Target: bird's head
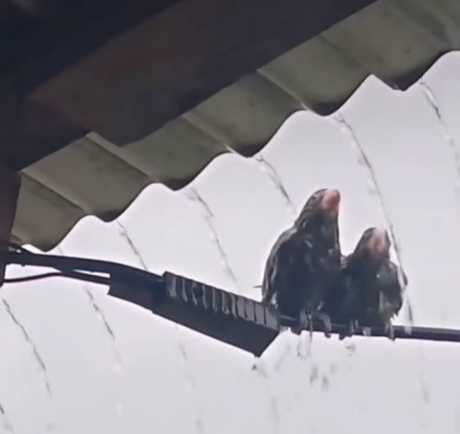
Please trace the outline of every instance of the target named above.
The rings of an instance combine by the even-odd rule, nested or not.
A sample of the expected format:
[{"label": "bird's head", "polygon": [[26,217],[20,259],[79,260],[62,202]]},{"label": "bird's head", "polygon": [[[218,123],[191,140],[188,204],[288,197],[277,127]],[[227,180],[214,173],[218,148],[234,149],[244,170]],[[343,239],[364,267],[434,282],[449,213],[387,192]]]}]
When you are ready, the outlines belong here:
[{"label": "bird's head", "polygon": [[364,258],[364,257],[374,262],[380,262],[389,258],[389,252],[391,245],[390,238],[386,229],[376,227],[372,227],[365,230],[362,235],[353,254],[353,256]]},{"label": "bird's head", "polygon": [[297,229],[306,235],[311,238],[320,238],[324,240],[330,240],[333,245],[338,244],[338,215],[341,196],[339,191],[335,189],[321,189],[312,194],[304,206],[294,225]]},{"label": "bird's head", "polygon": [[312,194],[307,201],[302,210],[294,225],[300,228],[305,228],[312,220],[324,219],[337,220],[340,200],[340,194],[338,190],[334,189],[321,189]]}]

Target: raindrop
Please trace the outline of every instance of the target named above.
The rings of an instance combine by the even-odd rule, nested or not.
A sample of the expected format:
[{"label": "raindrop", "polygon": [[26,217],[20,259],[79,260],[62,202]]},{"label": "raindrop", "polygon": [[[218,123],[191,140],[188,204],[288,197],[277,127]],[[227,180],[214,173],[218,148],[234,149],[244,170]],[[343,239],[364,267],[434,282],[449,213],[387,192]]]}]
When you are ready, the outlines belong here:
[{"label": "raindrop", "polygon": [[46,424],[46,432],[51,433],[56,431],[56,425],[57,424],[50,422]]},{"label": "raindrop", "polygon": [[339,369],[338,365],[334,363],[333,362],[330,366],[329,371],[331,375],[333,375],[337,373]]},{"label": "raindrop", "polygon": [[11,424],[6,420],[3,423],[4,432],[5,431],[10,433],[14,433],[14,430]]},{"label": "raindrop", "polygon": [[371,327],[363,327],[362,329],[363,335],[368,337],[372,336],[372,331]]},{"label": "raindrop", "polygon": [[354,343],[350,342],[345,345],[345,349],[346,349],[349,356],[351,356],[355,354],[356,350],[356,345]]},{"label": "raindrop", "polygon": [[325,391],[329,388],[330,384],[330,381],[328,377],[324,375],[323,374],[321,381],[321,388],[324,392]]},{"label": "raindrop", "polygon": [[367,168],[367,165],[365,159],[360,155],[359,155],[356,157],[358,165],[364,168]]},{"label": "raindrop", "polygon": [[275,372],[279,372],[284,363],[287,358],[287,357],[291,352],[291,343],[287,342],[282,350],[280,355],[277,359],[274,364]]},{"label": "raindrop", "polygon": [[268,374],[266,366],[264,362],[260,359],[256,359],[256,360],[253,364],[251,370],[254,371],[264,378],[268,378]]},{"label": "raindrop", "polygon": [[298,357],[304,359],[308,359],[311,355],[312,351],[312,347],[313,335],[311,332],[304,333],[306,332],[302,331],[299,337],[297,345],[297,355]]},{"label": "raindrop", "polygon": [[313,364],[311,370],[309,378],[309,381],[310,385],[313,385],[319,377],[319,370],[317,365],[315,364]]},{"label": "raindrop", "polygon": [[200,417],[196,419],[195,423],[196,429],[199,434],[204,433],[204,426],[203,421],[201,417]]}]

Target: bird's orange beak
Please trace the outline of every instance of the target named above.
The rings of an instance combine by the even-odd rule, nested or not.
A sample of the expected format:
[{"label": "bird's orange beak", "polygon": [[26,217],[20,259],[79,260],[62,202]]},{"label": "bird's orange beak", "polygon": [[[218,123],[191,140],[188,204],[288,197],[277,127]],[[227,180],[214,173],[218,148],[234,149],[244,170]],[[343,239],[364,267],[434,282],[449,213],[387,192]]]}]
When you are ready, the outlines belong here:
[{"label": "bird's orange beak", "polygon": [[327,189],[325,192],[321,201],[320,208],[324,211],[333,216],[338,216],[338,210],[341,197],[339,191],[335,189]]}]

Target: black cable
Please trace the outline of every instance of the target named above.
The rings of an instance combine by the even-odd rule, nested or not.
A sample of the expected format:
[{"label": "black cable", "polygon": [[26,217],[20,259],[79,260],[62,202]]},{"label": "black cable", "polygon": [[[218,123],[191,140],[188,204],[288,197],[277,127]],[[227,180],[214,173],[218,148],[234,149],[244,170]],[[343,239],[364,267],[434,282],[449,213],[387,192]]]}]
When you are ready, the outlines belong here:
[{"label": "black cable", "polygon": [[[116,281],[119,285],[129,287],[131,294],[140,288],[161,288],[164,284],[162,277],[137,268],[118,263],[100,260],[89,259],[41,254],[37,254],[29,251],[20,246],[12,244],[11,251],[0,253],[0,262],[7,264],[16,264],[26,266],[50,267],[59,271],[44,273],[39,275],[8,279],[4,279],[6,283],[17,283],[52,277],[66,277],[110,286],[111,281]],[[394,338],[460,342],[460,330],[428,327],[412,326],[408,332],[404,326],[394,326]],[[385,336],[386,334],[382,327],[371,327],[371,336]],[[296,325],[296,321],[292,318],[281,317],[281,323],[286,326]],[[333,333],[346,333],[346,326],[333,324]],[[367,335],[367,331],[360,327],[354,334]],[[323,327],[319,324],[314,324],[314,331],[321,331]],[[90,274],[91,273],[99,273],[108,274],[111,278]]]},{"label": "black cable", "polygon": [[162,284],[162,280],[161,276],[133,267],[119,263],[100,260],[58,256],[57,255],[37,254],[24,249],[21,251],[11,251],[0,254],[0,262],[7,264],[14,264],[26,266],[37,266],[54,268],[66,274],[80,271],[87,272],[101,273],[119,277],[140,283],[149,284]]},{"label": "black cable", "polygon": [[3,283],[21,283],[44,279],[54,277],[60,277],[69,278],[82,281],[99,284],[108,285],[110,284],[110,278],[102,276],[93,275],[85,273],[79,272],[65,272],[59,271],[57,272],[50,272],[32,275],[15,278],[5,278]]},{"label": "black cable", "polygon": [[46,278],[58,276],[62,276],[62,272],[47,272],[49,273],[44,273],[26,276],[15,278],[6,278],[4,279],[4,283],[20,283],[38,280]]},{"label": "black cable", "polygon": [[33,252],[16,243],[12,242],[9,242],[8,246],[13,250],[19,252],[27,253],[30,254],[34,254]]},{"label": "black cable", "polygon": [[[460,342],[460,330],[456,329],[432,327],[420,326],[416,326],[406,327],[402,325],[393,325],[394,339],[409,339],[454,342]],[[354,332],[354,336],[379,337],[388,337],[388,333],[383,326],[359,326]],[[291,317],[280,315],[280,320],[282,325],[288,327],[298,326],[298,321]],[[337,324],[333,323],[331,333],[334,334],[346,334],[348,331],[348,326],[341,324]],[[313,331],[318,332],[324,332],[324,326],[319,322],[315,321],[313,327]]]},{"label": "black cable", "polygon": [[[110,279],[105,277],[92,275],[82,272],[75,271],[72,267],[54,267],[51,263],[49,267],[58,269],[60,271],[54,272],[50,272],[15,278],[5,278],[3,283],[22,283],[54,277],[63,277],[95,283],[110,285]],[[9,246],[15,254],[25,255],[28,257],[37,255],[37,254],[14,242],[9,242]]]}]

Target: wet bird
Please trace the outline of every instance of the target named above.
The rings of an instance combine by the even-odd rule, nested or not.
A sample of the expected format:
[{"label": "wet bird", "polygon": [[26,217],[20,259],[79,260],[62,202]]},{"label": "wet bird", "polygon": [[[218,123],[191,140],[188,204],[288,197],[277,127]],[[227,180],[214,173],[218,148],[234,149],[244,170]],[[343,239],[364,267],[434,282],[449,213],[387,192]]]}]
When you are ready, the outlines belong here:
[{"label": "wet bird", "polygon": [[[348,325],[348,336],[352,335],[358,325],[369,326],[383,326],[392,338],[393,332],[391,321],[393,317],[397,315],[402,306],[402,298],[403,288],[408,284],[407,275],[391,261],[389,252],[391,245],[387,230],[373,227],[365,230],[353,252],[349,255],[342,258],[341,272],[336,285],[325,305],[324,310],[331,318],[333,322],[341,323]],[[402,286],[398,274],[403,277]]]},{"label": "wet bird", "polygon": [[340,194],[338,190],[332,189],[322,189],[315,192],[307,201],[293,226],[281,234],[273,246],[266,263],[262,287],[262,300],[266,303],[274,304],[282,315],[286,315],[298,319],[300,328],[293,328],[294,333],[298,333],[315,319],[323,322],[326,335],[329,335],[331,327],[329,317],[320,310],[340,270],[340,254],[338,220],[338,211],[340,200]]},{"label": "wet bird", "polygon": [[[383,263],[377,275],[377,286],[380,292],[378,315],[377,319],[387,328],[391,328],[391,320],[398,315],[403,303],[403,292],[408,283],[408,279],[403,270],[390,260]],[[390,334],[393,334],[392,329]],[[402,277],[402,283],[400,280]]]}]

